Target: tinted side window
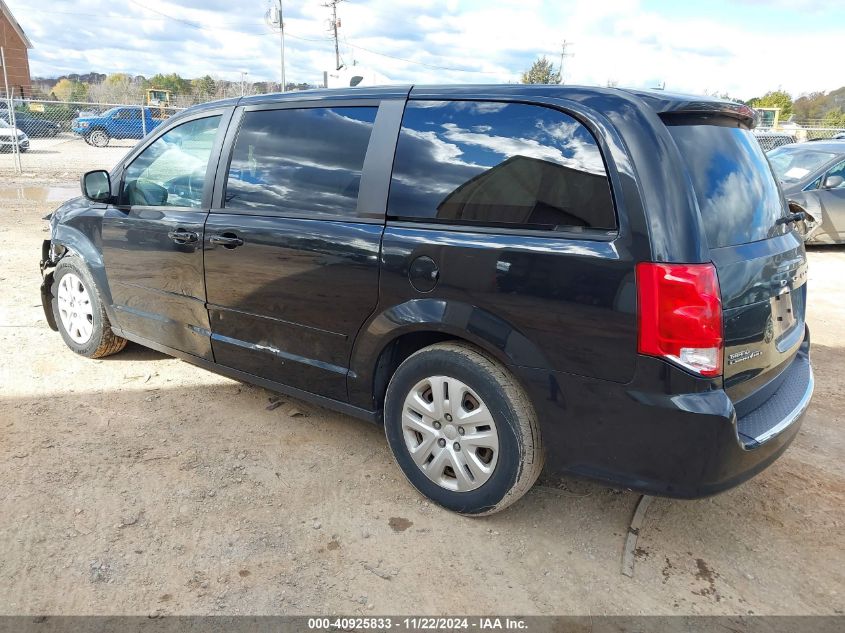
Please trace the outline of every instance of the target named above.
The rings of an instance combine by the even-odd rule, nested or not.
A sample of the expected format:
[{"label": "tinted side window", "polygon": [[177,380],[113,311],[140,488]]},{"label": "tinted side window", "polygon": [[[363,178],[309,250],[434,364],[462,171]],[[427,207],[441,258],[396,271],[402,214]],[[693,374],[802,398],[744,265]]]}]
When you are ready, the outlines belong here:
[{"label": "tinted side window", "polygon": [[548,230],[571,230],[575,228],[610,230],[617,228],[610,187],[601,153],[591,133],[575,119],[561,112],[540,106],[486,102],[417,102],[407,104],[398,142],[387,211],[392,218]]},{"label": "tinted side window", "polygon": [[208,162],[217,132],[221,117],[213,116],[191,121],[172,128],[152,143],[130,164],[125,173],[121,200],[122,204],[152,206],[201,207]]},{"label": "tinted side window", "polygon": [[280,213],[321,213],[335,215],[354,215],[364,160],[377,111],[377,107],[340,107],[251,111],[245,113],[234,148],[226,185],[225,207]]}]

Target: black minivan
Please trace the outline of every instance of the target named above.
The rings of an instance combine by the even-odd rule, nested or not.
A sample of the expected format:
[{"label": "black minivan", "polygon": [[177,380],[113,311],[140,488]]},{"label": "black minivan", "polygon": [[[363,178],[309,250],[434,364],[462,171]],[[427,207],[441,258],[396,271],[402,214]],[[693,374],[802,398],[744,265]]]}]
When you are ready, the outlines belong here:
[{"label": "black minivan", "polygon": [[742,482],[772,463],[794,439],[814,389],[805,316],[807,265],[803,241],[753,132],[753,110],[736,103],[660,92],[557,86],[485,86],[363,88],[254,96],[191,107],[153,131],[110,172],[91,171],[82,178],[83,195],[54,211],[42,255],[42,296],[47,319],[74,352],[94,358],[115,354],[130,340],[221,373],[382,424],[396,460],[413,487],[445,508],[472,515],[496,512],[521,497],[545,467],[655,494],[688,498],[713,494]]}]

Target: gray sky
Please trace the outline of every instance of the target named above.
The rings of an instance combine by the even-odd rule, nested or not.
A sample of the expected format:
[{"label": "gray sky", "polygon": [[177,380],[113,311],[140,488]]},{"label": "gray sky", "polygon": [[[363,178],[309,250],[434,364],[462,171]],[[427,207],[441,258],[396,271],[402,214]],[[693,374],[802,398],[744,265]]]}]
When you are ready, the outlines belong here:
[{"label": "gray sky", "polygon": [[[516,81],[537,55],[545,54],[557,64],[563,39],[571,42],[564,72],[566,83],[605,84],[610,80],[622,86],[652,87],[664,81],[668,90],[722,92],[744,99],[781,87],[793,93],[836,89],[845,83],[845,75],[835,51],[842,51],[842,0],[714,0],[699,3],[668,0],[543,1],[539,0],[350,0],[339,5],[342,61],[378,71],[396,83],[480,83]],[[6,0],[34,44],[30,57],[33,75],[50,77],[73,72],[124,72],[147,75],[176,72],[185,77],[203,76],[239,80],[241,70],[248,71],[250,81],[279,80],[279,38],[263,22],[268,0]],[[327,31],[329,10],[321,6],[324,0],[285,0],[287,81],[320,83],[323,71],[334,68],[334,48]]]}]

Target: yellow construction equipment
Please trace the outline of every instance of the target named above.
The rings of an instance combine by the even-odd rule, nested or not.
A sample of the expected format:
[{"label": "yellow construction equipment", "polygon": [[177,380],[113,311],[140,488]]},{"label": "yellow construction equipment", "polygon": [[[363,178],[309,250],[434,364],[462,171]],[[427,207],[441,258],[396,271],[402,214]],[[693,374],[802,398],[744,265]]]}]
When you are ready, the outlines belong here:
[{"label": "yellow construction equipment", "polygon": [[157,89],[146,89],[146,105],[150,107],[158,107],[160,111],[159,116],[161,118],[165,118],[166,114],[165,110],[170,107],[170,98],[171,94],[169,90]]}]

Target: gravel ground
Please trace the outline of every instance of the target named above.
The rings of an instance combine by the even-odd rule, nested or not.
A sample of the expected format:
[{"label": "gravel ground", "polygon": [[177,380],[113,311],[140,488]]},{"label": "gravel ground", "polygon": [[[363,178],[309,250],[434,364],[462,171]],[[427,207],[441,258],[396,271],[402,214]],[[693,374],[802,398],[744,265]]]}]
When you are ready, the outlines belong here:
[{"label": "gravel ground", "polygon": [[[622,546],[638,495],[574,479],[543,479],[524,499],[501,514],[481,519],[460,518],[428,503],[410,488],[392,461],[380,428],[288,398],[270,408],[272,393],[216,375],[134,345],[113,358],[95,361],[73,355],[46,325],[39,302],[37,260],[46,225],[40,218],[77,189],[76,178],[85,169],[110,166],[126,148],[95,149],[76,143],[85,156],[16,180],[0,167],[0,233],[4,247],[0,259],[0,555],[0,614],[461,614],[841,614],[845,608],[845,490],[842,368],[845,364],[845,248],[811,251],[809,321],[813,334],[817,392],[796,442],[771,468],[738,489],[701,501],[654,500],[641,531],[633,579],[620,574]],[[59,141],[24,158],[71,146]]]},{"label": "gravel ground", "polygon": [[48,183],[76,179],[84,172],[95,169],[111,169],[138,142],[131,140],[111,140],[107,147],[99,148],[88,145],[81,138],[70,133],[64,133],[52,138],[30,138],[30,149],[21,154],[22,175],[18,176],[14,173],[15,167],[14,156],[11,152],[0,153],[0,176],[5,179],[11,178],[27,184],[32,181]]}]

